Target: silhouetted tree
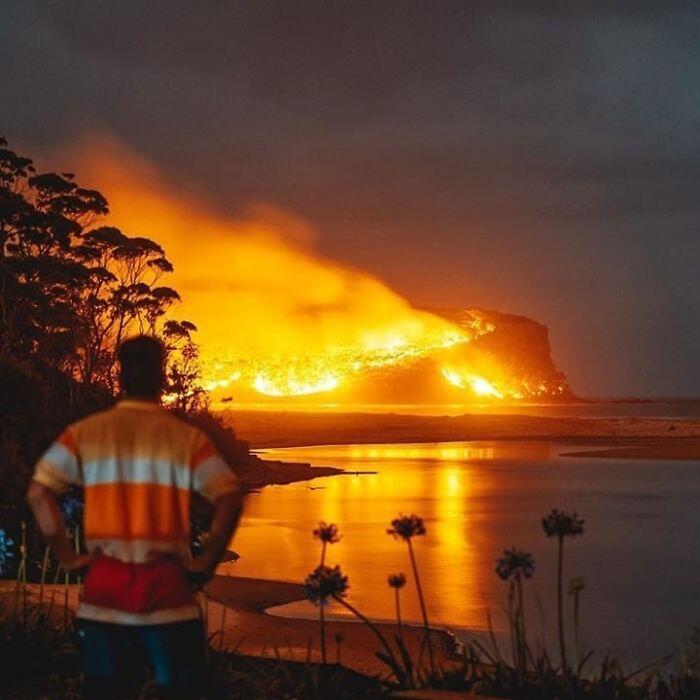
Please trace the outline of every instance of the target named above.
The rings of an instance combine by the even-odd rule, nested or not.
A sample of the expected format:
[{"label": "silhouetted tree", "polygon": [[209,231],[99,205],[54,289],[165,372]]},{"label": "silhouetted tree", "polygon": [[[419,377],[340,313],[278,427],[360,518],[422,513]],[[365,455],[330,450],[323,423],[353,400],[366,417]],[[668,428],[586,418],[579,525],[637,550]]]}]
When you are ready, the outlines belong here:
[{"label": "silhouetted tree", "polygon": [[0,494],[0,501],[18,499],[35,458],[65,423],[110,403],[117,391],[115,349],[126,336],[142,332],[161,336],[168,350],[169,397],[177,409],[189,413],[206,408],[205,394],[199,385],[198,352],[191,335],[196,329],[192,323],[170,319],[167,312],[181,299],[175,290],[161,283],[162,277],[174,270],[161,246],[150,238],[129,236],[117,228],[100,224],[108,213],[108,201],[98,191],[80,187],[72,173],[37,173],[32,160],[10,150],[5,139],[0,138]]}]

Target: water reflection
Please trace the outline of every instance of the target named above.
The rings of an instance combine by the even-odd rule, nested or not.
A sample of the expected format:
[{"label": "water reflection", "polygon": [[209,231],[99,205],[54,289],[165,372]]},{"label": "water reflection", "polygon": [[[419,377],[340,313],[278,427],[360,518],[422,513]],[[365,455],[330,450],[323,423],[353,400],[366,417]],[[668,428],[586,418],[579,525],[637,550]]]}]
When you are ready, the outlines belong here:
[{"label": "water reflection", "polygon": [[[329,550],[329,562],[340,562],[351,581],[351,599],[378,620],[392,616],[392,599],[385,580],[390,573],[409,570],[404,547],[385,534],[390,520],[400,512],[417,512],[425,519],[429,534],[415,543],[428,597],[429,614],[437,621],[455,621],[468,628],[484,628],[489,600],[484,592],[493,586],[492,560],[502,544],[486,526],[482,508],[497,487],[497,477],[484,464],[517,456],[541,460],[549,457],[550,447],[547,443],[439,443],[417,444],[332,446],[269,451],[262,455],[274,459],[338,465],[351,471],[373,469],[378,473],[334,477],[313,482],[313,490],[306,484],[270,488],[252,496],[234,546],[243,555],[235,570],[242,575],[301,580],[316,563],[318,552],[311,538],[311,529],[322,519],[339,524],[344,537]],[[412,587],[407,587],[403,602],[407,621],[420,621],[419,603]]]},{"label": "water reflection", "polygon": [[464,461],[478,461],[500,459],[549,459],[553,446],[547,441],[504,441],[496,442],[474,441],[470,442],[372,444],[346,445],[331,445],[263,450],[259,451],[260,455],[270,459],[282,459],[295,462],[312,462],[317,465],[328,460],[341,460],[346,468],[350,469],[348,462],[409,460]]},{"label": "water reflection", "polygon": [[[642,660],[669,652],[691,625],[700,622],[700,552],[696,551],[700,514],[696,506],[700,491],[700,476],[695,464],[601,459],[580,460],[560,457],[558,447],[545,442],[511,443],[464,443],[330,446],[267,451],[268,458],[338,466],[353,471],[377,470],[375,474],[335,476],[303,484],[267,488],[251,497],[233,547],[242,555],[234,571],[244,576],[300,581],[318,564],[319,550],[310,533],[320,519],[338,523],[344,539],[329,549],[328,563],[340,563],[350,579],[350,600],[375,619],[391,619],[394,610],[386,575],[401,571],[411,574],[404,545],[385,534],[391,519],[401,512],[419,514],[425,519],[428,535],[415,541],[431,619],[450,628],[485,629],[488,611],[501,629],[505,587],[493,573],[495,561],[504,548],[516,545],[535,554],[536,574],[528,584],[529,616],[537,635],[550,636],[553,630],[553,599],[555,588],[555,547],[541,533],[540,517],[553,507],[577,510],[587,517],[587,533],[567,550],[567,579],[585,575],[587,586],[583,599],[585,640],[632,652]],[[406,587],[402,602],[407,620],[420,621],[420,609],[412,586]],[[292,614],[314,614],[306,603],[292,604]],[[543,601],[543,615],[535,599]]]}]

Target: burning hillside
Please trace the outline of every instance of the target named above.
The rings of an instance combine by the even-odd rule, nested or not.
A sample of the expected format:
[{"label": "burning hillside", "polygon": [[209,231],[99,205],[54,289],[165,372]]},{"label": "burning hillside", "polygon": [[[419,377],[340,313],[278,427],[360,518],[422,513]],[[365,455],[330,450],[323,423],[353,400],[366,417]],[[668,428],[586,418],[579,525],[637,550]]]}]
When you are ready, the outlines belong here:
[{"label": "burning hillside", "polygon": [[502,402],[554,402],[572,398],[565,375],[557,370],[551,356],[547,328],[529,318],[474,309],[460,311],[434,310],[429,313],[454,324],[454,335],[445,335],[443,343],[420,345],[382,345],[354,354],[351,347],[345,353],[288,358],[262,357],[230,357],[229,366],[235,368],[233,378],[228,380],[213,380],[210,386],[216,399],[231,398],[240,403],[304,404],[312,402],[349,404],[382,403],[392,404]]},{"label": "burning hillside", "polygon": [[[473,310],[455,312],[418,310],[375,277],[316,255],[311,246],[311,233],[305,224],[269,208],[259,209],[244,218],[234,220],[218,215],[189,194],[174,193],[148,163],[113,144],[100,143],[83,151],[79,170],[107,195],[111,206],[109,221],[128,234],[151,236],[164,246],[175,266],[173,284],[182,295],[181,315],[198,325],[205,385],[216,401],[231,398],[237,402],[313,402],[328,403],[402,402],[467,403],[476,399],[497,401],[556,400],[569,393],[564,377],[556,371],[550,356],[546,328],[525,318]],[[108,152],[108,158],[95,159],[92,154]]]}]

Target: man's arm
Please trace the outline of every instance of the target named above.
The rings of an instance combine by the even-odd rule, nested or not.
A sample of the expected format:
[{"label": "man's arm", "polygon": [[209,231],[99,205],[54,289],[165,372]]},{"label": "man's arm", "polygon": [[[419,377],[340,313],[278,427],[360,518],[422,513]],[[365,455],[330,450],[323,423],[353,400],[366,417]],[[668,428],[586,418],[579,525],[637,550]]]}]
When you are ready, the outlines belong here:
[{"label": "man's arm", "polygon": [[69,539],[63,521],[55,494],[47,486],[33,479],[28,489],[27,498],[42,534],[64,570],[72,571],[86,567],[91,563],[91,557],[86,554],[78,554]]},{"label": "man's arm", "polygon": [[228,545],[239,521],[242,510],[242,495],[239,490],[221,495],[213,502],[213,513],[209,536],[202,552],[191,562],[187,565],[187,569],[194,574],[200,574],[207,579],[212,577],[215,569]]}]

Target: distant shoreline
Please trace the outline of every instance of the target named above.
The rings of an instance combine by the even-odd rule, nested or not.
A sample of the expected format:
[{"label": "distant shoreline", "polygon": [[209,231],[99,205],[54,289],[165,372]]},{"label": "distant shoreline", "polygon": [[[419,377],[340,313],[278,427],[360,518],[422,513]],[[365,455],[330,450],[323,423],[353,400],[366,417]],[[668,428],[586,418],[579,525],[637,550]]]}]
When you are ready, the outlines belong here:
[{"label": "distant shoreline", "polygon": [[605,448],[635,448],[628,455],[637,455],[641,449],[663,449],[664,454],[680,453],[681,445],[688,455],[700,454],[700,418],[598,417],[508,415],[498,414],[447,416],[427,416],[406,414],[324,413],[261,411],[235,411],[222,414],[225,421],[233,426],[238,436],[249,443],[252,449],[349,444],[417,443],[464,441],[545,441]]},{"label": "distant shoreline", "polygon": [[565,400],[541,402],[535,401],[522,401],[515,403],[494,402],[490,403],[460,404],[446,403],[442,404],[428,403],[366,403],[346,404],[315,402],[309,403],[292,399],[273,401],[234,403],[213,400],[212,409],[218,413],[259,411],[277,413],[302,412],[319,414],[328,412],[347,413],[391,413],[410,414],[412,409],[421,408],[421,415],[430,409],[437,411],[446,407],[458,407],[462,414],[474,413],[474,409],[494,409],[491,414],[497,415],[505,410],[511,415],[517,414],[518,409],[539,408],[548,409],[602,405],[679,405],[700,406],[700,397],[661,397],[657,398],[620,396],[622,397],[570,397]]},{"label": "distant shoreline", "polygon": [[562,456],[588,458],[638,459],[642,460],[646,459],[680,461],[700,461],[700,440],[674,444],[669,442],[655,444],[608,447],[604,449],[576,451],[562,453]]}]

